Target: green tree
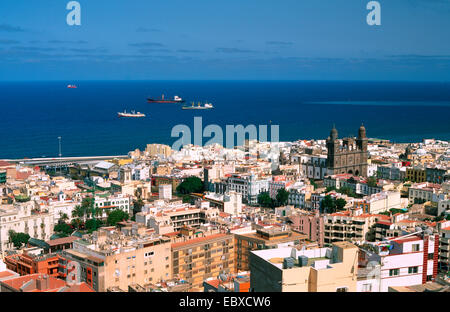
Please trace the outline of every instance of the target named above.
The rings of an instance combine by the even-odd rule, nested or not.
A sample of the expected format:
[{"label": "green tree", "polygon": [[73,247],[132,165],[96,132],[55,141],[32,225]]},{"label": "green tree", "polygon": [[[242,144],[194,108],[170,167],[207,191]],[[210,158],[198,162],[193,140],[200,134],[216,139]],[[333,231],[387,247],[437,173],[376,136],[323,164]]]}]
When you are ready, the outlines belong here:
[{"label": "green tree", "polygon": [[194,176],[186,178],[182,183],[180,183],[176,189],[176,191],[180,194],[181,194],[202,193],[203,191],[204,185],[201,179],[195,176]]},{"label": "green tree", "polygon": [[337,210],[344,210],[345,205],[347,204],[346,200],[342,198],[339,198],[335,200],[335,203]]},{"label": "green tree", "polygon": [[125,212],[119,209],[116,209],[109,213],[107,220],[108,225],[110,226],[114,226],[119,222],[130,219],[128,213]]},{"label": "green tree", "polygon": [[85,214],[85,210],[84,209],[81,205],[77,205],[74,209],[72,213],[73,216],[76,217],[80,218],[84,218]]},{"label": "green tree", "polygon": [[27,244],[30,237],[28,234],[19,232],[16,232],[12,230],[11,230],[8,232],[9,236],[9,240],[12,244],[13,242],[14,247],[19,248],[23,246],[21,245],[25,245]]},{"label": "green tree", "polygon": [[62,213],[61,211],[60,216],[60,220],[65,221],[67,221],[69,218],[67,214],[66,213]]},{"label": "green tree", "polygon": [[326,195],[322,201],[321,202],[321,207],[323,212],[330,213],[334,213],[336,210],[336,203],[334,199],[330,195]]},{"label": "green tree", "polygon": [[30,201],[30,197],[25,195],[19,195],[15,196],[16,203],[17,202],[26,202]]},{"label": "green tree", "polygon": [[316,182],[315,183],[314,179],[310,179],[310,184],[313,185],[315,191],[317,189],[318,187],[318,186]]},{"label": "green tree", "polygon": [[189,195],[183,195],[182,198],[183,203],[191,203],[191,196]]},{"label": "green tree", "polygon": [[270,196],[268,192],[263,192],[259,194],[257,200],[259,205],[263,206],[261,207],[273,208],[274,206],[274,202],[272,198]]},{"label": "green tree", "polygon": [[338,190],[339,193],[344,194],[350,197],[356,197],[356,195],[353,190],[349,187],[343,187]]},{"label": "green tree", "polygon": [[142,199],[141,198],[137,198],[139,199],[133,201],[133,215],[142,211],[142,207],[144,206],[144,203]]},{"label": "green tree", "polygon": [[377,185],[377,180],[375,176],[372,176],[368,178],[367,181],[367,185],[370,187],[376,187]]},{"label": "green tree", "polygon": [[405,213],[405,211],[401,209],[393,208],[392,207],[389,211],[394,215],[394,214],[401,213]]},{"label": "green tree", "polygon": [[101,220],[97,219],[88,219],[85,224],[85,229],[90,233],[91,233],[95,231],[103,225],[103,223]]},{"label": "green tree", "polygon": [[54,232],[58,233],[57,234],[65,237],[70,235],[73,231],[73,230],[72,226],[60,220],[54,227]]},{"label": "green tree", "polygon": [[82,222],[80,218],[76,218],[72,220],[71,223],[72,227],[75,229],[79,230],[81,228],[82,224]]},{"label": "green tree", "polygon": [[288,202],[289,192],[285,190],[287,189],[281,188],[283,189],[278,190],[276,197],[276,200],[279,205],[282,206],[286,205]]},{"label": "green tree", "polygon": [[331,186],[330,186],[326,188],[326,193],[333,191],[337,190],[336,189],[335,187]]}]

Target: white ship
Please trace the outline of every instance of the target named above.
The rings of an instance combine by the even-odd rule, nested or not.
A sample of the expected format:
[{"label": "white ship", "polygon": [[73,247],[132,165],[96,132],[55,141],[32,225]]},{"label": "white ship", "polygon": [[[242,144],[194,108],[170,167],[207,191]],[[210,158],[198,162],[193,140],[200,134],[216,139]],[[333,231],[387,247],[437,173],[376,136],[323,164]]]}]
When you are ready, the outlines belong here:
[{"label": "white ship", "polygon": [[199,101],[197,106],[194,105],[194,103],[193,101],[191,106],[183,106],[182,109],[212,109],[215,107],[210,103],[205,103],[202,107],[200,102]]},{"label": "white ship", "polygon": [[118,112],[118,117],[135,117],[133,118],[145,117],[146,115],[142,113],[138,112],[132,111],[129,113],[128,114],[125,110],[124,112]]}]

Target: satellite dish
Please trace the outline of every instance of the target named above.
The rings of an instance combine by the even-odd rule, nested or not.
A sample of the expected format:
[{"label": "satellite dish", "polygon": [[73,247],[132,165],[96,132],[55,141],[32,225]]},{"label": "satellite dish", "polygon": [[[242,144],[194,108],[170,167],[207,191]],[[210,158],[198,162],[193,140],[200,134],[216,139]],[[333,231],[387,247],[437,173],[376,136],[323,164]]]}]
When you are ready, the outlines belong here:
[{"label": "satellite dish", "polygon": [[116,269],[115,272],[115,276],[119,277],[120,275],[120,270]]}]

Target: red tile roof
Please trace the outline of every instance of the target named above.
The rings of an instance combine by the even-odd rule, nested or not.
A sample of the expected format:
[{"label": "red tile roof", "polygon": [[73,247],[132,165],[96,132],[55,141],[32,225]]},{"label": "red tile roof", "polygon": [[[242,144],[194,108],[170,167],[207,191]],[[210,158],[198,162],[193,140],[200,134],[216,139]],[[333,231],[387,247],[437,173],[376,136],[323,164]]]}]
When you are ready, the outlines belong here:
[{"label": "red tile roof", "polygon": [[13,272],[7,271],[4,271],[0,272],[0,279],[10,276],[14,276],[15,274]]},{"label": "red tile roof", "polygon": [[[22,276],[14,278],[1,282],[1,283],[5,284],[10,287],[19,291],[22,286],[32,280],[34,280],[43,279],[44,275],[42,274],[36,273],[38,274],[34,274]],[[36,291],[47,291],[53,289],[61,288],[65,286],[66,282],[62,280],[52,277],[48,277],[49,279],[49,283],[47,289],[41,290],[33,290]]]},{"label": "red tile roof", "polygon": [[51,240],[47,241],[47,244],[51,245],[49,246],[54,246],[62,244],[73,243],[71,242],[75,241],[79,239],[79,237],[73,236],[68,236],[70,237],[65,237]]}]

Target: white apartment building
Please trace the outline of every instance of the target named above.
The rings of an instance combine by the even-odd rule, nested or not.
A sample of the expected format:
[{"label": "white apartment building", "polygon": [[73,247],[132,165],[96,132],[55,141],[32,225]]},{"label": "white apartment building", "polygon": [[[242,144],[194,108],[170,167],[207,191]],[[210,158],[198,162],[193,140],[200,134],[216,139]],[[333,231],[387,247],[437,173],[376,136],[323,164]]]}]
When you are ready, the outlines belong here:
[{"label": "white apartment building", "polygon": [[227,189],[230,191],[235,191],[241,193],[243,196],[243,200],[245,200],[251,204],[256,204],[258,195],[263,192],[268,192],[269,186],[270,178],[265,178],[261,179],[252,174],[250,175],[243,175],[233,174],[227,180]]},{"label": "white apartment building", "polygon": [[415,235],[402,237],[378,243],[371,244],[372,247],[364,247],[360,248],[360,266],[357,287],[358,291],[373,292],[387,292],[389,287],[394,286],[409,286],[423,284],[434,279],[437,275],[438,257],[439,235],[429,235],[421,236]]},{"label": "white apartment building", "polygon": [[101,196],[95,196],[95,200],[94,204],[95,208],[102,209],[102,213],[101,218],[107,218],[107,212],[118,209],[122,210],[130,214],[131,210],[130,209],[130,197],[126,196],[122,194],[117,195]]},{"label": "white apartment building", "polygon": [[13,205],[6,205],[0,206],[0,251],[4,251],[9,248],[9,231],[12,230],[16,232],[26,233],[31,237],[44,240],[48,240],[52,236],[55,223],[53,215],[47,211],[39,211],[33,201],[22,203],[17,203]]},{"label": "white apartment building", "polygon": [[214,207],[219,207],[219,210],[232,215],[238,215],[242,213],[242,194],[234,191],[231,191],[224,194],[213,193],[209,192],[204,195],[204,200],[208,201]]},{"label": "white apartment building", "polygon": [[424,182],[422,183],[414,183],[409,189],[408,194],[409,199],[409,203],[413,204],[417,200],[424,201],[438,202],[445,199],[445,194],[441,190],[441,185],[437,184],[433,184],[428,182]]},{"label": "white apartment building", "polygon": [[132,179],[135,180],[139,181],[140,180],[145,181],[150,178],[150,169],[148,166],[141,164],[139,165],[138,165],[131,167]]},{"label": "white apartment building", "polygon": [[374,214],[378,214],[382,212],[388,211],[393,208],[398,209],[402,209],[401,196],[400,192],[396,191],[384,191],[379,193],[378,193],[367,196],[360,200],[356,199],[354,202],[354,207],[363,209],[363,212],[368,213]]},{"label": "white apartment building", "polygon": [[159,199],[166,200],[171,200],[172,198],[172,185],[170,184],[160,184],[159,187]]}]

